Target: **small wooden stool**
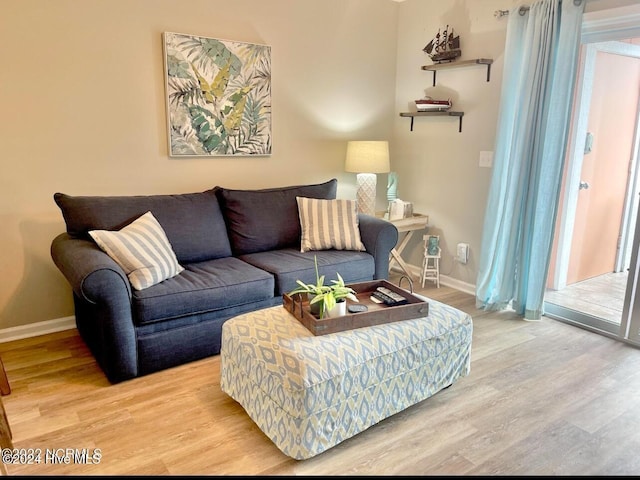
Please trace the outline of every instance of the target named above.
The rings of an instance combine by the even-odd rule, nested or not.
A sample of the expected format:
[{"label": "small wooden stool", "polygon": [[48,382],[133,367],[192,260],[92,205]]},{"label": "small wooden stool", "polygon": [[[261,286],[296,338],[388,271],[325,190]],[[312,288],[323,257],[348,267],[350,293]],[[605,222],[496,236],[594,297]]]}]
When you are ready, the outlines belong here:
[{"label": "small wooden stool", "polygon": [[441,257],[441,249],[439,245],[439,236],[426,234],[423,235],[424,247],[424,253],[422,269],[421,283],[423,288],[427,279],[435,282],[438,289],[440,287],[439,274],[439,261]]}]

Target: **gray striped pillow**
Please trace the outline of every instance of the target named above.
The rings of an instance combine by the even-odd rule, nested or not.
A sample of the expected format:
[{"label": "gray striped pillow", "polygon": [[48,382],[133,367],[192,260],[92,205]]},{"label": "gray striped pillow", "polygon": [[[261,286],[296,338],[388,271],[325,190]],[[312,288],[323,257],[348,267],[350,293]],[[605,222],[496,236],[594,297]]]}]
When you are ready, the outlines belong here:
[{"label": "gray striped pillow", "polygon": [[302,233],[301,240],[301,252],[330,249],[364,251],[365,249],[360,236],[356,206],[356,202],[352,200],[328,200],[300,197],[296,197],[297,200]]},{"label": "gray striped pillow", "polygon": [[121,266],[127,275],[133,288],[137,290],[145,289],[182,272],[184,269],[178,262],[175,254],[162,227],[151,212],[147,212],[131,223],[118,231],[96,230],[88,232],[99,247]]}]

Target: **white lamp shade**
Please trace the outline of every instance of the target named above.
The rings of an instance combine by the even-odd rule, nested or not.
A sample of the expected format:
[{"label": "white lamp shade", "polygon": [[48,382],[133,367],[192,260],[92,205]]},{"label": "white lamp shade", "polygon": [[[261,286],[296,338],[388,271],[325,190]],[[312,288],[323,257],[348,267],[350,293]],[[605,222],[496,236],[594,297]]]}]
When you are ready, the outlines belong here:
[{"label": "white lamp shade", "polygon": [[375,215],[376,183],[376,173],[386,173],[390,171],[388,141],[349,141],[347,147],[347,152],[345,166],[345,171],[357,173],[357,196],[358,212],[370,215]]},{"label": "white lamp shade", "polygon": [[349,141],[347,147],[347,152],[345,166],[345,171],[356,173],[388,173],[390,169],[388,141]]}]

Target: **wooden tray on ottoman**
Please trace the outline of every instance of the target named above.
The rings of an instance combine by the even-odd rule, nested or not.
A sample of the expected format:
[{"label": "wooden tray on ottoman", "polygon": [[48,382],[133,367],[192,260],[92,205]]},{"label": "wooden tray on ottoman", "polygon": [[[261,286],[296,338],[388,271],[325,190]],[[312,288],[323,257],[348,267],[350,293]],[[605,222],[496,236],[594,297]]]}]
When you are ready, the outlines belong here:
[{"label": "wooden tray on ottoman", "polygon": [[[348,313],[344,316],[320,319],[311,314],[309,304],[304,295],[297,294],[292,297],[288,294],[283,294],[283,306],[291,313],[311,332],[315,335],[323,335],[353,329],[428,316],[429,306],[427,302],[385,280],[376,280],[367,282],[356,283],[347,285],[355,290],[359,303],[368,306],[368,311],[359,313]],[[371,301],[370,296],[377,288],[383,286],[403,296],[408,300],[407,304],[396,306],[389,306]],[[347,299],[347,305],[355,303]]]}]

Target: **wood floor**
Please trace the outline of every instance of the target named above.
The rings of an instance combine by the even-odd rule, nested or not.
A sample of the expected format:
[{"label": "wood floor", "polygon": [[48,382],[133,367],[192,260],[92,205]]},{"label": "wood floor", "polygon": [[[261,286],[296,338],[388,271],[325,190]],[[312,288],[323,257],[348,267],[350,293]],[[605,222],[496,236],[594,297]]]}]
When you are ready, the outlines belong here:
[{"label": "wood floor", "polygon": [[[296,461],[282,454],[245,414],[242,408],[219,390],[219,356],[115,385],[108,383],[74,330],[0,345],[0,350],[13,392],[2,399],[12,428],[15,448],[43,449],[43,464],[7,466],[9,475],[99,474],[104,475],[367,475],[632,475],[640,472],[640,349],[545,317],[539,322],[525,322],[508,312],[488,313],[475,310],[473,297],[448,288],[427,286],[423,293],[473,314],[474,326],[471,374],[444,391],[378,424],[318,456],[305,461]],[[101,456],[99,464],[44,464],[45,450],[66,449],[100,449]]]},{"label": "wood floor", "polygon": [[548,289],[544,296],[546,302],[603,319],[614,324],[620,325],[622,317],[627,284],[628,272],[607,273],[569,285],[560,290],[554,290]]}]

